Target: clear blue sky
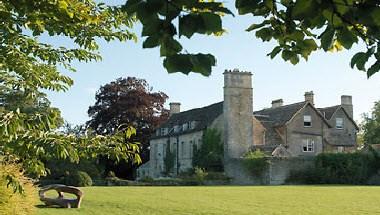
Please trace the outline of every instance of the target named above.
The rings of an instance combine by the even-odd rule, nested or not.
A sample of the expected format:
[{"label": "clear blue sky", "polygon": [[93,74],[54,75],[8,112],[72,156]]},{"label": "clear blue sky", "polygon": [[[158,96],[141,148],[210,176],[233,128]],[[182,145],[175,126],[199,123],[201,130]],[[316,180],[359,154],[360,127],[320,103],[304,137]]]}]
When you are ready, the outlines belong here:
[{"label": "clear blue sky", "polygon": [[[350,51],[344,51],[337,53],[325,53],[321,51],[313,54],[307,62],[303,60],[295,66],[285,62],[277,56],[273,61],[265,55],[274,47],[274,43],[264,43],[252,34],[244,31],[253,21],[252,16],[240,16],[234,17],[229,16],[224,18],[224,27],[228,30],[227,34],[221,37],[212,37],[196,36],[190,40],[181,39],[185,49],[189,52],[213,53],[217,59],[217,64],[209,78],[196,74],[167,74],[162,65],[162,60],[159,56],[159,49],[142,49],[142,38],[136,43],[128,41],[124,43],[114,42],[109,43],[101,42],[101,53],[104,61],[88,63],[76,63],[77,73],[65,73],[74,79],[74,86],[66,93],[47,93],[53,106],[60,108],[64,119],[73,124],[81,124],[88,120],[87,108],[95,102],[95,92],[99,87],[120,77],[134,76],[140,78],[146,79],[155,91],[164,91],[169,97],[168,102],[178,102],[182,103],[181,110],[186,110],[206,105],[223,100],[223,70],[236,68],[253,72],[254,104],[254,111],[270,106],[273,99],[283,98],[286,104],[302,101],[304,92],[314,90],[316,106],[321,107],[335,105],[340,103],[340,96],[344,94],[353,96],[354,110],[354,118],[359,121],[362,112],[369,112],[375,101],[380,100],[380,73],[367,80],[365,73],[350,68],[349,63],[351,57],[360,46]],[[49,42],[60,43],[66,43],[58,39],[48,38]],[[135,33],[140,34],[138,26]]]}]

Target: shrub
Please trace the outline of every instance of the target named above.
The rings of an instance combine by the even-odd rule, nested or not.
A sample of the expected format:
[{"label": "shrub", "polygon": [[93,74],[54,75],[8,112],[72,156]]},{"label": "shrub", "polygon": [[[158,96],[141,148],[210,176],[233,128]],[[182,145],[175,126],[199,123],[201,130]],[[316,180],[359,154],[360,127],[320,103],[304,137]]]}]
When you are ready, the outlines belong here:
[{"label": "shrub", "polygon": [[194,178],[199,184],[203,184],[205,179],[208,174],[205,170],[205,169],[197,167],[195,167],[194,170]]},{"label": "shrub", "polygon": [[368,179],[367,184],[370,185],[380,185],[380,171],[378,171],[377,174],[373,175]]},{"label": "shrub", "polygon": [[265,154],[259,150],[255,150],[255,151],[248,152],[244,157],[243,160],[243,164],[244,166],[251,175],[259,177],[259,176],[263,176],[262,175],[267,168],[269,163],[265,156]]},{"label": "shrub", "polygon": [[[37,198],[35,197],[37,192],[36,188],[33,184],[29,179],[25,177],[18,166],[9,164],[5,165],[0,163],[0,214],[25,215],[34,214],[35,206],[34,206],[37,202]],[[11,187],[7,187],[7,182],[5,178],[9,174],[17,181],[23,186],[24,192],[23,194],[18,193],[14,193],[13,189]]]},{"label": "shrub", "polygon": [[101,178],[104,171],[104,166],[102,165],[97,164],[95,160],[81,160],[78,164],[76,163],[72,163],[66,160],[53,160],[46,162],[47,169],[50,169],[50,174],[46,177],[45,177],[41,180],[61,180],[68,174],[73,174],[78,171],[82,171],[88,173],[92,179],[99,179]]},{"label": "shrub", "polygon": [[204,178],[207,180],[214,180],[229,181],[231,178],[225,175],[224,172],[208,172],[207,176]]},{"label": "shrub", "polygon": [[65,180],[64,180],[66,185],[75,186],[81,187],[92,186],[92,182],[93,184],[91,177],[85,172],[81,171],[77,171],[73,173],[75,174],[70,174],[66,176],[65,175]]},{"label": "shrub", "polygon": [[145,176],[143,177],[138,181],[147,183],[151,183],[155,180],[151,177],[149,176]]},{"label": "shrub", "polygon": [[311,168],[303,170],[291,172],[287,180],[288,183],[324,184],[366,184],[371,176],[377,172],[379,159],[378,156],[371,152],[369,153],[364,153],[357,152],[353,153],[323,153],[316,156],[314,166]]}]

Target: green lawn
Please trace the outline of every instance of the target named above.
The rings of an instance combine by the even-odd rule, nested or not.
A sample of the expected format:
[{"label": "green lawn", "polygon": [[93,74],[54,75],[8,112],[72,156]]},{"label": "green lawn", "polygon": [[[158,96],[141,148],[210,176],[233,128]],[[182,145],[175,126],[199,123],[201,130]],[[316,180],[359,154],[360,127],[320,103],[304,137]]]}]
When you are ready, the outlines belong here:
[{"label": "green lawn", "polygon": [[194,215],[198,214],[217,215],[223,214],[230,215],[245,214],[249,215],[258,214],[316,214],[320,215],[331,214],[337,215],[350,214],[380,214],[380,187],[360,186],[217,186],[213,187],[201,186],[199,187],[93,187],[83,188],[85,195],[81,209],[66,209],[40,208],[36,211],[38,215],[56,215],[63,214],[67,215],[76,214],[91,214],[107,215],[122,214],[145,215]]}]

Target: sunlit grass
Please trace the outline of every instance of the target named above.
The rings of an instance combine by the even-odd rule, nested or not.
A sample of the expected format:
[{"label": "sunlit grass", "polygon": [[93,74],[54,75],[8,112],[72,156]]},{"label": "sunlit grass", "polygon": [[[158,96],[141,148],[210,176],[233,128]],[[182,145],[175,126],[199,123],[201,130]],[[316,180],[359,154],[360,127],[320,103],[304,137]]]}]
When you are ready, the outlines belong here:
[{"label": "sunlit grass", "polygon": [[352,186],[220,186],[210,187],[203,186],[199,187],[93,187],[83,188],[85,195],[81,209],[64,209],[42,208],[37,210],[39,215],[54,214],[63,214],[67,215],[74,214],[99,214],[167,215],[171,214],[176,215],[194,215],[198,214],[217,215],[224,214],[228,215],[241,214],[319,214],[332,214],[336,215],[345,214],[380,214],[380,187]]}]

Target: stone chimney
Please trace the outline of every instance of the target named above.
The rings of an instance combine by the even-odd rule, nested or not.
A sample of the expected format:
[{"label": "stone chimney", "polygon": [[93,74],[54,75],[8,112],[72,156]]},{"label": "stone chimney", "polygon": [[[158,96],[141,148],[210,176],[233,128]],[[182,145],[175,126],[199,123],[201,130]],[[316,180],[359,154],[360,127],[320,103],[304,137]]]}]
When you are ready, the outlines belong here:
[{"label": "stone chimney", "polygon": [[273,100],[271,104],[272,104],[272,108],[274,108],[281,107],[283,104],[283,99],[276,99],[278,100]]},{"label": "stone chimney", "polygon": [[341,98],[341,105],[345,110],[352,119],[353,117],[353,111],[352,96],[348,95],[342,95]]},{"label": "stone chimney", "polygon": [[310,92],[305,92],[304,96],[305,98],[305,102],[308,102],[312,104],[313,106],[314,104],[314,95],[313,91],[308,91]]},{"label": "stone chimney", "polygon": [[182,105],[178,102],[173,102],[169,104],[170,108],[169,116],[171,116],[176,113],[179,113],[180,111],[180,105]]},{"label": "stone chimney", "polygon": [[252,75],[250,72],[245,72],[234,69],[233,71],[229,70],[225,70],[224,75],[224,102],[223,106],[224,124],[224,156],[225,160],[241,158],[244,154],[248,152],[253,143],[253,108]]}]

